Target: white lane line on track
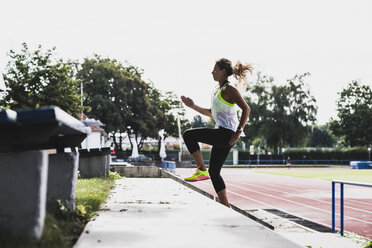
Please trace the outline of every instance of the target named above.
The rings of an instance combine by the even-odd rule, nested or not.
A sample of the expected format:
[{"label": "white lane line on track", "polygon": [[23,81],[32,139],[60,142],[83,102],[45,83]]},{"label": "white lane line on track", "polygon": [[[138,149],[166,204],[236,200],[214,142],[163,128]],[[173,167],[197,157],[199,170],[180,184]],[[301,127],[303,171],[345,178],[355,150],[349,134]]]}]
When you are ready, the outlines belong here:
[{"label": "white lane line on track", "polygon": [[[353,202],[365,205],[369,207],[372,207],[372,203],[364,202],[363,202],[359,200],[347,198],[344,198],[345,203],[351,201],[349,202]],[[279,176],[277,175],[265,174],[253,172],[250,174],[252,177],[252,173],[257,175],[257,174],[261,175],[272,176]],[[278,187],[288,190],[289,187],[288,187],[281,185]],[[336,191],[336,200],[339,193],[339,191]],[[302,178],[291,177],[294,179],[300,179]],[[269,182],[268,183],[272,181],[266,179],[265,181]],[[230,174],[229,176],[231,176]],[[226,181],[228,181],[227,179]],[[325,180],[324,182],[326,182]],[[367,209],[366,211],[368,211]],[[330,194],[331,196],[331,193]]]},{"label": "white lane line on track", "polygon": [[[243,187],[231,184],[227,184],[230,186],[240,188],[244,190],[253,192],[269,196],[274,198],[293,203],[299,205],[317,210],[331,214],[332,214],[332,212],[327,210],[325,210],[307,205],[308,204],[304,204],[290,200],[279,197],[261,192],[247,189]],[[254,201],[261,204],[277,209],[282,210],[283,212],[287,212],[284,210],[280,209],[277,207],[267,203],[260,201],[254,199],[240,194],[227,189],[228,192],[243,198]],[[357,221],[368,224],[372,224],[372,222],[370,222],[347,216],[344,216],[345,220],[349,219]],[[199,182],[199,183],[210,186],[210,184],[200,181]],[[339,213],[335,213],[336,217],[341,215]],[[322,223],[318,223],[328,226],[330,225]],[[302,218],[304,217],[300,216],[298,216]]]},{"label": "white lane line on track", "polygon": [[[231,186],[245,190],[245,191],[249,191],[264,195],[277,199],[299,205],[305,207],[313,209],[319,211],[325,212],[331,214],[332,214],[332,212],[327,210],[322,209],[305,204],[297,202],[279,197],[265,193],[257,191],[247,189],[243,187],[231,184],[228,185]],[[353,217],[345,216],[344,215],[345,219],[350,219],[364,223],[368,224],[372,224],[372,222],[361,220]],[[338,215],[337,212],[336,215]]]},{"label": "white lane line on track", "polygon": [[[256,187],[266,189],[272,191],[294,195],[294,196],[309,199],[315,201],[321,202],[330,205],[332,205],[332,202],[330,201],[326,201],[317,199],[309,198],[311,197],[301,196],[297,196],[293,193],[280,190],[273,189],[268,187],[251,184],[242,182],[241,184],[248,185],[254,187]],[[361,209],[353,208],[355,207],[345,206],[344,204],[344,209],[348,208],[356,211],[365,212],[365,213],[372,214],[372,211],[365,210]],[[312,196],[317,197],[316,195],[312,194],[306,194]],[[340,204],[336,202],[336,205],[339,206]],[[228,184],[230,183],[228,182],[227,182]]]},{"label": "white lane line on track", "polygon": [[[371,207],[372,207],[372,204],[367,202],[365,202],[358,200],[347,198],[344,199],[345,203],[351,201],[349,202],[353,202],[365,205]],[[288,187],[280,185],[279,188],[281,188],[287,190],[291,187]],[[339,191],[336,191],[336,200],[338,195],[339,195]],[[315,196],[316,195],[310,194],[307,195],[311,195]],[[336,205],[338,205],[337,202]],[[247,183],[242,183],[245,184]],[[369,210],[364,210],[367,211]],[[254,186],[256,186],[255,184]],[[331,196],[331,193],[330,194]]]},{"label": "white lane line on track", "polygon": [[347,198],[343,200],[353,202],[360,204],[363,204],[369,206],[371,206],[372,208],[372,204],[370,203],[363,202],[359,200],[351,199],[349,199]]},{"label": "white lane line on track", "polygon": [[[278,207],[261,201],[253,199],[253,198],[243,195],[240,194],[227,189],[226,190],[226,191],[239,197],[253,201],[267,206],[273,209],[277,209],[281,211],[286,213],[287,211]],[[321,222],[317,221],[317,223],[331,228],[332,226],[328,224]],[[303,219],[307,219],[307,218],[300,215],[296,214],[296,216]],[[198,182],[202,184],[208,185],[207,183],[203,182]],[[337,213],[335,214],[339,216],[339,214]],[[337,225],[336,228],[338,227]]]},{"label": "white lane line on track", "polygon": [[[283,209],[281,209],[276,206],[263,202],[247,196],[243,195],[240,194],[227,189],[226,190],[226,191],[232,194],[239,196],[239,197],[253,201],[263,205],[265,205],[269,207],[274,209],[278,209],[284,212],[286,211]],[[205,185],[210,185],[204,182],[198,182]]]},{"label": "white lane line on track", "polygon": [[[361,202],[363,201],[348,198],[344,198],[345,202],[347,201],[351,201],[357,203],[369,206],[370,207],[372,207],[372,203]],[[267,175],[278,176],[280,175],[270,174],[262,173],[252,172],[255,174],[259,174],[263,175],[261,174]],[[305,178],[295,177],[289,176],[287,177],[292,177],[294,179],[303,179]],[[285,188],[287,187],[280,186],[280,187]],[[322,181],[324,180],[316,179]],[[339,191],[338,194],[339,196]],[[336,193],[337,195],[337,192]]]}]

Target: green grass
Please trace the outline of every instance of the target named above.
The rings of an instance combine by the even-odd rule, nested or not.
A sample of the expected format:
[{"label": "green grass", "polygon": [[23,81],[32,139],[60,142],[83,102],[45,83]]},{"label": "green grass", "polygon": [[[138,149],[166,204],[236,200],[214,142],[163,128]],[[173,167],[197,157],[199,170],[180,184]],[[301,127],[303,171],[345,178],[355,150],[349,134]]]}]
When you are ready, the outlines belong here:
[{"label": "green grass", "polygon": [[99,210],[101,204],[104,203],[109,195],[110,190],[114,184],[114,180],[110,178],[105,179],[103,178],[93,178],[91,179],[79,179],[76,189],[76,206],[80,205],[84,206],[87,212],[87,217],[90,218]]},{"label": "green grass", "polygon": [[47,213],[44,224],[43,234],[40,240],[38,241],[31,239],[22,239],[14,237],[8,233],[0,231],[0,247],[8,247],[47,248],[51,247],[56,248],[64,248],[71,247],[75,244],[86,224],[95,214],[106,200],[109,195],[110,191],[114,186],[115,180],[119,177],[112,174],[107,178],[78,179],[76,190],[76,210],[72,212],[62,206],[60,211],[56,213]]},{"label": "green grass", "polygon": [[347,169],[325,168],[310,169],[304,168],[292,168],[290,169],[284,168],[280,169],[258,169],[254,172],[262,173],[279,175],[286,176],[298,177],[307,178],[313,178],[330,181],[335,180],[351,181],[355,182],[368,183],[372,183],[372,170],[368,169]]}]

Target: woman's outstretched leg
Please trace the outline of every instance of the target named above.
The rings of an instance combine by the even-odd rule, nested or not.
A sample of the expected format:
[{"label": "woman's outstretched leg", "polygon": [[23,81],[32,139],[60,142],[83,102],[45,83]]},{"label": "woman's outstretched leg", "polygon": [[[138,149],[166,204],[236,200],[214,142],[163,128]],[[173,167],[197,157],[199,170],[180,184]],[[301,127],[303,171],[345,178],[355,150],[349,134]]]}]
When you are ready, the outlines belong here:
[{"label": "woman's outstretched leg", "polygon": [[226,187],[223,179],[220,173],[224,163],[230,151],[231,147],[227,146],[228,147],[214,147],[212,148],[210,161],[209,171],[213,186],[218,196],[220,203],[229,207],[229,204],[226,193]]},{"label": "woman's outstretched leg", "polygon": [[226,193],[226,189],[224,189],[218,192],[217,193],[220,203],[228,207],[230,207],[230,205],[228,201]]}]

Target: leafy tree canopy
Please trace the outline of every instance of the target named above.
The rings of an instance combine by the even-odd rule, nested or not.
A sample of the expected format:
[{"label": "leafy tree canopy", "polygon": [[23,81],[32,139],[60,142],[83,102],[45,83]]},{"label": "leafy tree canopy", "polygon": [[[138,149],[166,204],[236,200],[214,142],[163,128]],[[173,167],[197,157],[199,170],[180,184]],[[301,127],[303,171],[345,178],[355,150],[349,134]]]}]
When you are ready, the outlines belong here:
[{"label": "leafy tree canopy", "polygon": [[277,85],[273,83],[274,81],[273,77],[266,76],[258,73],[257,81],[248,86],[248,94],[246,100],[251,109],[251,114],[248,124],[245,129],[247,137],[242,139],[244,139],[252,142],[256,137],[260,137],[264,138],[266,146],[276,149],[279,147],[302,145],[305,141],[309,130],[308,125],[312,123],[316,120],[316,114],[317,110],[315,98],[311,94],[309,89],[304,85],[304,78],[310,75],[308,72],[301,75],[297,75],[287,81],[286,85]]},{"label": "leafy tree canopy", "polygon": [[310,134],[307,146],[310,147],[333,147],[335,140],[332,136],[327,126],[314,126]]},{"label": "leafy tree canopy", "polygon": [[127,118],[131,115],[129,108],[129,80],[131,75],[125,67],[115,60],[113,60],[96,55],[92,58],[85,58],[77,74],[77,77],[82,84],[84,93],[84,105],[90,107],[90,112],[86,111],[86,113],[89,117],[101,120],[105,125],[106,132],[124,132],[126,128],[124,121]]},{"label": "leafy tree canopy", "polygon": [[339,93],[340,97],[337,102],[337,119],[332,119],[330,123],[330,128],[335,135],[344,137],[345,141],[344,145],[351,146],[364,146],[372,144],[372,91],[370,85],[363,85],[359,80],[355,80],[350,83]]},{"label": "leafy tree canopy", "polygon": [[80,104],[81,100],[79,85],[74,76],[76,63],[69,61],[65,62],[61,59],[54,59],[55,48],[44,51],[41,45],[34,51],[30,51],[26,43],[22,43],[22,50],[18,53],[12,50],[8,54],[10,60],[7,65],[4,79],[7,90],[0,103],[3,106],[14,110],[28,108],[37,108],[43,106],[55,105],[75,116],[78,117],[81,110]]},{"label": "leafy tree canopy", "polygon": [[[120,133],[126,132],[135,137],[139,149],[142,148],[144,140],[149,137],[155,138],[159,138],[159,131],[165,129],[166,133],[170,135],[178,136],[177,119],[177,115],[179,116],[182,124],[187,126],[187,121],[184,117],[185,111],[182,105],[173,92],[166,92],[164,95],[150,83],[147,83],[141,79],[143,71],[133,66],[125,66],[115,60],[104,58],[96,55],[92,58],[86,58],[82,64],[77,76],[84,86],[85,97],[84,104],[91,107],[89,116],[99,119],[106,124],[105,129],[107,132]],[[121,144],[117,144],[117,148],[121,149]]]},{"label": "leafy tree canopy", "polygon": [[191,123],[191,127],[194,128],[202,127],[206,127],[206,123],[205,123],[200,115],[196,115],[195,117],[194,115],[193,121]]}]

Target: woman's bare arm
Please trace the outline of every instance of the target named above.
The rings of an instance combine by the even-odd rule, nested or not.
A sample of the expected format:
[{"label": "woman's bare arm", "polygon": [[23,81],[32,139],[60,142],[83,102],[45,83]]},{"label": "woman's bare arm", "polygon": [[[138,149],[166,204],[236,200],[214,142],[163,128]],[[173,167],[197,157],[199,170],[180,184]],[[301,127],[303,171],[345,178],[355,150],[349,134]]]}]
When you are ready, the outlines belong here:
[{"label": "woman's bare arm", "polygon": [[198,112],[209,117],[212,117],[211,110],[212,109],[203,108],[195,104],[194,103],[192,99],[188,97],[182,96],[181,95],[181,99],[184,104],[192,109],[193,109]]}]

